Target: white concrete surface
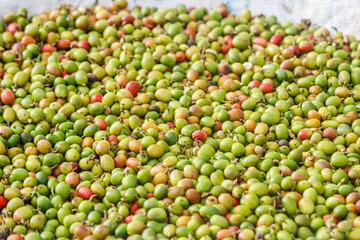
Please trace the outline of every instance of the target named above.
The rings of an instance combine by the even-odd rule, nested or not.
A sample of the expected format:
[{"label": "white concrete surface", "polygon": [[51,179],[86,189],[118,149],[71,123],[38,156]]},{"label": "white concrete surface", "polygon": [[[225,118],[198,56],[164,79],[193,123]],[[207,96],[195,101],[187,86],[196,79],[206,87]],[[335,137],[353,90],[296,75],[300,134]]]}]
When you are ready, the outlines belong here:
[{"label": "white concrete surface", "polygon": [[[142,6],[156,6],[160,8],[166,8],[173,7],[183,2],[188,6],[215,8],[219,3],[224,2],[228,4],[230,9],[233,14],[238,14],[243,8],[247,7],[255,14],[276,15],[280,21],[286,20],[299,22],[303,19],[311,19],[313,25],[318,26],[322,25],[328,28],[336,27],[340,31],[347,34],[353,34],[360,40],[360,0],[128,0],[129,6],[131,8],[137,5]],[[15,12],[17,8],[24,7],[28,9],[30,14],[39,13],[45,9],[54,8],[60,3],[71,4],[77,6],[89,6],[95,3],[107,5],[112,0],[0,0],[0,17],[9,12]]]}]

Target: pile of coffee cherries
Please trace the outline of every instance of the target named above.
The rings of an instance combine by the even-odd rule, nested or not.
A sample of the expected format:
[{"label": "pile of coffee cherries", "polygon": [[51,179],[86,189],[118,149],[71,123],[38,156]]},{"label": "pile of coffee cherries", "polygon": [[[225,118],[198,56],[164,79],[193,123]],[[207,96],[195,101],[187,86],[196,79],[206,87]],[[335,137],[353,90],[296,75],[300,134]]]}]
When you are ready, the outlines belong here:
[{"label": "pile of coffee cherries", "polygon": [[235,17],[223,3],[214,9],[190,8],[180,5],[172,9],[141,7],[127,9],[127,0],[115,0],[107,6],[98,5],[78,8],[62,5],[34,16],[28,16],[26,9],[4,15],[0,28],[0,231],[0,239],[13,240],[122,240],[190,239],[205,240],[279,240],[302,239],[311,240],[360,239],[360,118],[360,46],[355,37],[337,31],[332,34],[324,27],[313,28],[307,20],[301,23],[279,22],[275,16],[253,16],[247,8]]}]

